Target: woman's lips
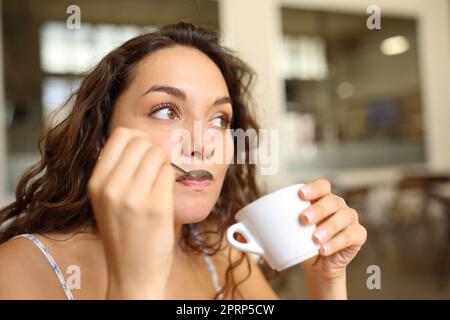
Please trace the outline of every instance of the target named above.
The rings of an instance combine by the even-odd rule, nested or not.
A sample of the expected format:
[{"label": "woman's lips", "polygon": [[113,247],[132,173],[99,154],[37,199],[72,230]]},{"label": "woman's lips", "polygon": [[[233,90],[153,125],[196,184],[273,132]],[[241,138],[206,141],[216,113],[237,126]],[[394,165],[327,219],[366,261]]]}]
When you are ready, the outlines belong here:
[{"label": "woman's lips", "polygon": [[196,179],[196,180],[187,179],[183,177],[180,178],[175,181],[184,185],[184,186],[196,189],[201,189],[206,187],[211,184],[211,180],[200,180]]}]

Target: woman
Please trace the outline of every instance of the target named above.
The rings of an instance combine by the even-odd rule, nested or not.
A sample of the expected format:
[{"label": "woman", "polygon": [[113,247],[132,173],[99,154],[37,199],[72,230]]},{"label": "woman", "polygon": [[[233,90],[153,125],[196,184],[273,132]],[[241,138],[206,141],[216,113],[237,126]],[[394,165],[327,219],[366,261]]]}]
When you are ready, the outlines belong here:
[{"label": "woman", "polygon": [[[230,248],[224,240],[224,230],[233,223],[234,214],[245,205],[259,196],[254,165],[230,163],[226,161],[205,162],[211,157],[228,153],[211,143],[183,143],[177,159],[198,160],[183,166],[186,170],[201,169],[210,171],[214,177],[212,181],[185,179],[169,165],[175,143],[170,135],[177,129],[193,132],[195,123],[201,122],[203,130],[214,130],[236,151],[228,129],[258,129],[249,107],[252,73],[248,66],[219,44],[215,33],[182,22],[130,40],[107,55],[83,81],[69,116],[56,126],[45,131],[39,143],[42,159],[21,178],[16,189],[16,201],[0,211],[0,223],[4,223],[0,238],[0,299],[178,299],[242,298],[247,299],[271,299],[276,297],[255,262],[245,254]],[[322,245],[319,256],[302,263],[310,298],[346,299],[346,267],[366,240],[366,231],[358,222],[357,213],[346,206],[344,200],[332,194],[329,181],[319,180],[303,186],[298,195],[314,204],[299,216],[300,222],[318,224],[313,240]]]}]

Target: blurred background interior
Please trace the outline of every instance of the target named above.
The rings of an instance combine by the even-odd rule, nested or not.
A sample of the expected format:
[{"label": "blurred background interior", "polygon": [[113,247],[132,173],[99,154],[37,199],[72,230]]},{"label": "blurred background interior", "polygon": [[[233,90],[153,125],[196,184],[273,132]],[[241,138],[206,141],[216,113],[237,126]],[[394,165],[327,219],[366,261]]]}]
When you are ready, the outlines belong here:
[{"label": "blurred background interior", "polygon": [[[450,298],[450,59],[450,0],[381,0],[376,2],[381,10],[381,29],[369,29],[365,23],[371,14],[366,11],[371,2],[362,0],[138,0],[1,0],[0,95],[0,206],[12,202],[16,182],[26,168],[38,159],[37,138],[49,114],[64,102],[77,87],[84,74],[107,52],[133,36],[181,20],[220,29],[223,44],[236,50],[258,73],[255,95],[264,128],[280,128],[280,174],[263,177],[268,190],[321,177],[328,178],[333,184],[334,192],[344,196],[348,203],[359,211],[361,220],[369,232],[368,242],[348,270],[349,298],[374,299]],[[281,298],[305,299],[306,291],[299,267],[279,273],[264,270]],[[74,3],[81,9],[81,29],[67,28],[67,8]],[[381,269],[381,289],[370,290],[367,285],[368,269],[373,264]]]}]

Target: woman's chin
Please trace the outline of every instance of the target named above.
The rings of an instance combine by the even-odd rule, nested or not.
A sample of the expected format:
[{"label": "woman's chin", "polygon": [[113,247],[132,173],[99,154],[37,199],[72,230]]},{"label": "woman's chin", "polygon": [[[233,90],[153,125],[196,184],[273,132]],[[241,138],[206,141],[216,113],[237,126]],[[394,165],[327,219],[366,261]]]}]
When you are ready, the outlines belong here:
[{"label": "woman's chin", "polygon": [[175,199],[174,212],[174,217],[175,223],[180,224],[188,224],[201,222],[207,218],[214,204],[213,202],[209,205],[205,204],[205,201],[194,201],[196,200],[181,202],[177,200],[179,199]]},{"label": "woman's chin", "polygon": [[218,182],[214,182],[206,186],[189,186],[183,185],[177,182],[174,189],[174,213],[175,223],[180,224],[197,223],[207,218],[219,196],[220,190],[216,184]]}]

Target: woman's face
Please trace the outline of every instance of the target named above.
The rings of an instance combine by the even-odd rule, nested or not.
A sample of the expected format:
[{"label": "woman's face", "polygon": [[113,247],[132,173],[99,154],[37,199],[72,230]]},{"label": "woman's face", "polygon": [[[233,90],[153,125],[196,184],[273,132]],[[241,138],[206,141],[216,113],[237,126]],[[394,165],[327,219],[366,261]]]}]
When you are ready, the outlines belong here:
[{"label": "woman's face", "polygon": [[[233,149],[231,136],[228,130],[232,115],[232,107],[226,83],[219,69],[211,59],[197,49],[181,46],[176,46],[156,51],[140,61],[135,70],[133,78],[129,86],[118,99],[115,105],[111,123],[111,131],[120,126],[130,127],[147,132],[152,142],[165,150],[172,161],[187,170],[202,169],[210,171],[214,177],[213,181],[193,181],[183,180],[177,173],[174,188],[175,223],[193,223],[201,221],[207,217],[219,196],[228,166],[227,162]],[[208,137],[205,132],[212,133],[215,139]]]}]

